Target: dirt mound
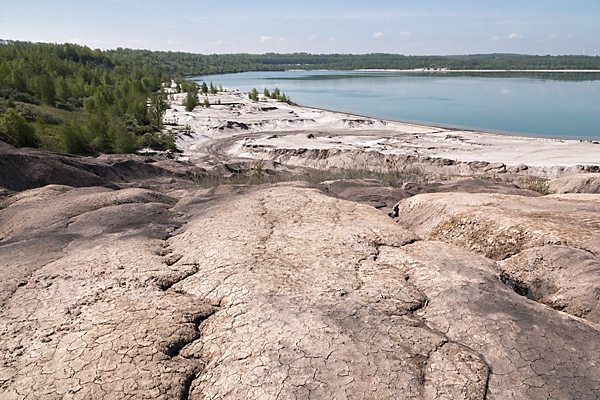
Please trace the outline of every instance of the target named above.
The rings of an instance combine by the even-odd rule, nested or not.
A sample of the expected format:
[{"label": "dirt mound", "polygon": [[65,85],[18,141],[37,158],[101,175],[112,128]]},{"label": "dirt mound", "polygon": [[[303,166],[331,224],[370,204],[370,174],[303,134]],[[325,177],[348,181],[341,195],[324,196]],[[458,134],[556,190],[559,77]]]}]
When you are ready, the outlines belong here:
[{"label": "dirt mound", "polygon": [[427,193],[446,193],[451,192],[474,193],[492,193],[533,197],[541,196],[538,192],[520,188],[514,184],[505,182],[496,182],[488,180],[474,179],[466,179],[457,182],[447,183],[434,183],[423,185],[422,184],[408,183],[404,184],[402,188],[412,195]]},{"label": "dirt mound", "polygon": [[101,186],[114,189],[133,183],[137,185],[144,180],[151,180],[158,182],[173,179],[187,180],[193,173],[204,175],[204,170],[172,161],[163,160],[159,157],[149,157],[133,155],[104,155],[97,157],[86,157],[58,154],[36,149],[22,148],[15,148],[0,141],[0,186],[11,191],[21,191],[52,184],[79,187]]},{"label": "dirt mound", "polygon": [[586,251],[563,246],[556,246],[550,245],[526,250],[517,255],[498,263],[502,269],[501,277],[503,281],[520,294],[554,308],[600,324],[600,283],[598,279],[600,275],[600,262],[595,256]]},{"label": "dirt mound", "polygon": [[20,191],[50,184],[68,185],[76,187],[93,186],[101,186],[117,188],[116,185],[86,169],[83,163],[76,156],[61,155],[40,150],[24,148],[17,149],[0,141],[0,186],[13,191]]},{"label": "dirt mound", "polygon": [[411,196],[407,191],[397,188],[386,186],[381,181],[366,179],[361,180],[344,180],[326,181],[320,184],[330,192],[341,198],[352,201],[368,205],[381,210],[387,214],[391,211],[393,206],[399,200]]},{"label": "dirt mound", "polygon": [[598,216],[600,209],[600,195],[559,195],[544,197],[532,197],[484,194],[421,194],[402,201],[395,206],[396,219],[402,226],[415,232],[426,240],[437,240],[456,245],[495,260],[503,260],[499,272],[503,281],[518,293],[575,315],[599,322],[597,307],[600,288],[599,271],[596,265],[600,247],[600,228]]},{"label": "dirt mound", "polygon": [[549,192],[554,194],[577,193],[588,193],[595,194],[600,193],[600,173],[588,173],[586,174],[580,174],[568,176],[556,179],[549,182],[548,187]]},{"label": "dirt mound", "polygon": [[393,206],[400,200],[423,193],[445,193],[449,192],[472,193],[494,193],[540,197],[539,193],[533,191],[522,189],[513,184],[502,182],[494,182],[476,179],[469,179],[451,183],[430,183],[426,184],[404,183],[401,188],[389,186],[380,181],[372,179],[345,179],[324,182],[320,184],[330,192],[341,198],[369,205],[381,210],[393,217],[396,217]]}]

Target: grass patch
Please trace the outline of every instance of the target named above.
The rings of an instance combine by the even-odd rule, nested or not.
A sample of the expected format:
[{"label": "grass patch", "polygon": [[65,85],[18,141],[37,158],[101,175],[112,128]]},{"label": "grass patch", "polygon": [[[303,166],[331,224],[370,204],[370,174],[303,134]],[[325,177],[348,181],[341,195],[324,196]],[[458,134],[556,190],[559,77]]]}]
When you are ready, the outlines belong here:
[{"label": "grass patch", "polygon": [[334,167],[328,168],[307,168],[298,173],[284,172],[272,174],[267,174],[264,167],[264,161],[260,160],[255,163],[253,168],[244,173],[225,175],[215,173],[201,174],[194,173],[190,178],[198,188],[208,188],[223,185],[259,185],[265,183],[271,184],[284,182],[303,181],[314,184],[319,184],[326,181],[372,179],[379,181],[385,186],[400,187],[405,183],[410,182],[420,184],[426,184],[429,180],[428,175],[419,165],[411,165],[395,166],[382,170],[373,170],[365,168],[338,168]]},{"label": "grass patch", "polygon": [[531,177],[521,184],[517,185],[522,189],[526,189],[530,190],[535,191],[543,195],[550,195],[548,182],[545,179],[536,177]]}]

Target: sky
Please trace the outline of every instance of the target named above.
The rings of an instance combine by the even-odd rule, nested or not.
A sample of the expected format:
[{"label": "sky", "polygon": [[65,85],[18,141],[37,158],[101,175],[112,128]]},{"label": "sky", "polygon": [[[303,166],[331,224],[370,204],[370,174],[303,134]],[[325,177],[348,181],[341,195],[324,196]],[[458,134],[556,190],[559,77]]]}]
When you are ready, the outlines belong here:
[{"label": "sky", "polygon": [[70,42],[101,49],[128,48],[217,54],[228,53],[346,53],[359,54],[380,52],[413,55],[437,55],[494,53],[547,54],[573,54],[600,55],[600,0],[426,0],[416,1],[360,0],[311,0],[307,1],[267,0],[158,1],[150,0],[0,0],[0,39],[58,43]]}]

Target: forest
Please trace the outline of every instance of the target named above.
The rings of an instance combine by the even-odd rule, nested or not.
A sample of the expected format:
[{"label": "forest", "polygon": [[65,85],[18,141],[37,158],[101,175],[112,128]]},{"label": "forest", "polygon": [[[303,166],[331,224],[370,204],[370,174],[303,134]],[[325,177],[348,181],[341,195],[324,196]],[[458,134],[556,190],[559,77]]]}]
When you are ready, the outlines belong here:
[{"label": "forest", "polygon": [[596,69],[600,70],[600,57],[582,56],[539,56],[508,54],[496,54],[445,56],[409,56],[393,54],[340,54],[320,55],[304,53],[282,54],[220,54],[206,55],[189,53],[124,49],[120,48],[104,51],[74,44],[53,44],[0,40],[0,140],[16,146],[36,147],[52,151],[79,154],[110,153],[128,153],[144,147],[176,150],[172,136],[162,132],[162,119],[169,106],[168,95],[160,89],[174,78],[183,91],[187,91],[186,77],[252,71],[278,71],[292,69],[314,70],[318,69],[341,70],[370,69],[468,69],[472,70],[493,69]]}]

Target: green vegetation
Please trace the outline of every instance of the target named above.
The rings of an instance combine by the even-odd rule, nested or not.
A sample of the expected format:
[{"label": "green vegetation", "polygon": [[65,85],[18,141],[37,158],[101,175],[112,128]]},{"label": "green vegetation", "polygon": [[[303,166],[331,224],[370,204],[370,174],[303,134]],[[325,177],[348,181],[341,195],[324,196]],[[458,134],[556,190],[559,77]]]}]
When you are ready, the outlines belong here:
[{"label": "green vegetation", "polygon": [[8,140],[13,142],[18,146],[25,146],[34,147],[37,145],[34,133],[34,128],[28,124],[26,119],[22,115],[22,114],[11,107],[0,117],[0,127],[7,136]]},{"label": "green vegetation", "polygon": [[[54,151],[78,153],[127,152],[146,146],[163,150],[173,142],[161,132],[165,113],[169,106],[169,95],[161,90],[171,86],[171,80],[176,79],[176,92],[187,92],[185,106],[189,112],[199,105],[197,94],[215,94],[224,89],[205,82],[199,87],[195,82],[187,81],[185,77],[203,75],[253,71],[270,71],[302,68],[307,70],[326,69],[333,70],[376,69],[499,69],[600,69],[600,57],[582,56],[534,56],[510,54],[498,54],[455,56],[409,56],[389,54],[350,55],[346,54],[317,55],[305,53],[283,54],[268,53],[263,55],[238,54],[207,55],[184,53],[123,49],[103,51],[73,44],[49,44],[0,40],[0,139],[17,146],[32,146]],[[290,103],[289,98],[276,87],[271,93],[265,88],[263,96]],[[250,95],[253,100],[258,101],[258,92],[255,88]],[[572,79],[582,79],[581,73],[574,73]]]},{"label": "green vegetation", "polygon": [[249,171],[229,175],[225,175],[214,172],[201,176],[194,175],[192,179],[198,187],[207,188],[223,185],[240,184],[257,185],[265,183],[273,183],[297,181],[302,181],[317,184],[327,181],[346,179],[374,179],[387,186],[400,187],[407,182],[419,184],[426,184],[430,181],[427,172],[418,165],[399,165],[391,170],[388,166],[372,169],[360,165],[350,164],[341,168],[325,165],[319,168],[305,168],[302,173],[278,172],[267,170],[264,160],[257,160]]},{"label": "green vegetation", "polygon": [[[277,86],[272,92],[268,92],[270,91],[266,88],[264,89],[263,94],[265,98],[269,98],[284,102],[291,104],[291,101],[289,97],[284,94],[286,93],[281,93]],[[253,88],[248,95],[251,100],[255,101],[259,101],[259,94],[257,89]]]},{"label": "green vegetation", "polygon": [[257,88],[253,88],[249,93],[248,95],[250,100],[254,101],[258,101],[259,100]]},{"label": "green vegetation", "polygon": [[164,148],[167,142],[160,132],[163,118],[169,106],[167,94],[159,91],[165,81],[170,85],[171,80],[165,66],[145,53],[121,50],[105,52],[71,44],[58,45],[52,44],[0,41],[0,139],[17,146],[38,147],[54,151],[76,153],[116,152],[121,153],[133,151],[146,144],[156,148]]},{"label": "green vegetation", "polygon": [[[270,95],[269,97],[272,99],[275,99],[282,102],[291,103],[291,102],[290,98],[285,95],[285,93],[281,93],[279,89],[279,88],[276,87]],[[265,87],[265,92],[268,93],[268,91]],[[267,96],[266,93],[265,96]]]},{"label": "green vegetation", "polygon": [[188,91],[185,99],[183,102],[186,111],[189,112],[193,111],[195,107],[199,104],[198,96],[198,92],[196,91]]},{"label": "green vegetation", "polygon": [[259,182],[263,180],[265,174],[264,167],[265,167],[263,158],[254,164],[253,173],[254,176]]},{"label": "green vegetation", "polygon": [[535,191],[543,195],[549,195],[549,185],[546,179],[534,177],[531,177],[517,186],[521,187],[519,188]]}]

